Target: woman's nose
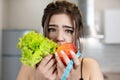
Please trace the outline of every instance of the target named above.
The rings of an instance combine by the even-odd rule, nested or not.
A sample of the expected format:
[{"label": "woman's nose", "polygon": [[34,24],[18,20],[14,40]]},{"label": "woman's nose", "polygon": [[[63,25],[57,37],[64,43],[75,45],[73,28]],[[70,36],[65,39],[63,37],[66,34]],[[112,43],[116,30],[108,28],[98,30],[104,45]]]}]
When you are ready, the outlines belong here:
[{"label": "woman's nose", "polygon": [[60,30],[57,34],[56,38],[57,42],[64,42],[65,41],[63,32],[61,31]]}]

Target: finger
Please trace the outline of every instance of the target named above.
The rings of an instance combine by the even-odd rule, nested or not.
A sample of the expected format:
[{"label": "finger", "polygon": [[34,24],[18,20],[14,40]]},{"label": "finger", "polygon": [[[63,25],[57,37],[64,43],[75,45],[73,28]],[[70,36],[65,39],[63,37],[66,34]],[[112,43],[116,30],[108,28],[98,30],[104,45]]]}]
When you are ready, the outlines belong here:
[{"label": "finger", "polygon": [[63,56],[62,56],[67,66],[69,64],[70,60],[63,50],[61,50],[61,52]]},{"label": "finger", "polygon": [[57,66],[55,65],[57,64],[53,64],[51,68],[50,67],[48,71],[51,75],[52,74],[55,72]]},{"label": "finger", "polygon": [[61,60],[60,57],[59,57],[57,52],[56,51],[55,56],[57,63],[57,67],[64,67],[64,65]]},{"label": "finger", "polygon": [[56,64],[55,65],[56,61],[55,58],[52,58],[46,65],[46,71],[50,70],[55,68]]},{"label": "finger", "polygon": [[75,53],[74,51],[73,53],[72,49],[70,52],[74,62],[75,68],[76,68],[80,65],[80,61],[79,60]]},{"label": "finger", "polygon": [[42,59],[42,62],[41,60],[40,65],[42,65],[44,68],[46,65],[53,56],[54,55],[49,54],[51,55],[49,55]]},{"label": "finger", "polygon": [[57,70],[55,70],[52,76],[53,77],[49,76],[52,78],[51,80],[56,80],[57,74]]}]

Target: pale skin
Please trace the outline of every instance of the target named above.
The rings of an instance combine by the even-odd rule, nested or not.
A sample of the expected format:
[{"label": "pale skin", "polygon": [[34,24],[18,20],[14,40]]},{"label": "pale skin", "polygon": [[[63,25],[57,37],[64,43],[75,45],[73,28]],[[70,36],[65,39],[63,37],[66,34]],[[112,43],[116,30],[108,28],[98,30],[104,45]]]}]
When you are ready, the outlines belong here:
[{"label": "pale skin", "polygon": [[[66,65],[63,64],[61,60],[57,54],[56,52],[55,54],[55,58],[51,55],[46,56],[40,63],[37,68],[34,68],[34,69],[28,66],[24,65],[23,64],[18,75],[17,80],[60,80],[64,71],[70,60],[67,56],[64,51],[61,51],[61,52],[64,56],[64,58]],[[67,42],[73,42],[74,40],[74,30],[75,26],[74,25],[74,21],[72,21],[68,15],[64,14],[56,14],[51,17],[49,24],[49,38],[54,41],[60,45]],[[103,80],[103,76],[99,66],[97,62],[95,60],[88,58],[84,58],[83,69],[83,79],[86,80]],[[70,51],[71,54],[74,62],[74,65],[71,71],[67,77],[67,80],[79,80],[81,76],[80,70],[81,66],[81,58],[77,58],[77,57],[73,51]]]}]

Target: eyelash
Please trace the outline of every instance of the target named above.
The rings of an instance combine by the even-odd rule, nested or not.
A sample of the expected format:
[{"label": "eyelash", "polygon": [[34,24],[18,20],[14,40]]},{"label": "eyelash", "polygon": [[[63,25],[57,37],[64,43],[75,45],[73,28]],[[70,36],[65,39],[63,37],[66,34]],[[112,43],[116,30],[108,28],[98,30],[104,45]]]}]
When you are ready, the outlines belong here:
[{"label": "eyelash", "polygon": [[49,27],[48,32],[54,32],[57,31],[53,28],[50,28]]},{"label": "eyelash", "polygon": [[73,34],[73,30],[65,30],[65,32],[72,34]]},{"label": "eyelash", "polygon": [[[49,28],[48,31],[49,32],[55,32],[57,30],[53,28]],[[73,34],[73,30],[66,29],[65,32],[68,33]]]}]

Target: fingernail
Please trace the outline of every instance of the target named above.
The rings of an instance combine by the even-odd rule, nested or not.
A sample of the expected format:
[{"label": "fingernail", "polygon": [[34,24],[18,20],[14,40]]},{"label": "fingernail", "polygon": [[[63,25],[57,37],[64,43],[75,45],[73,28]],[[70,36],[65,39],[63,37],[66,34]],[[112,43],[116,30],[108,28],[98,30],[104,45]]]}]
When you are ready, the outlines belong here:
[{"label": "fingernail", "polygon": [[56,58],[58,55],[56,51],[55,54]]},{"label": "fingernail", "polygon": [[71,49],[70,52],[71,54],[75,54]]},{"label": "fingernail", "polygon": [[62,52],[60,53],[65,54],[63,50],[60,51]]}]

